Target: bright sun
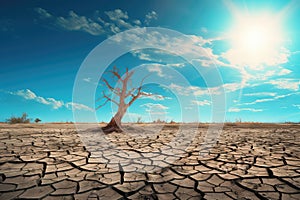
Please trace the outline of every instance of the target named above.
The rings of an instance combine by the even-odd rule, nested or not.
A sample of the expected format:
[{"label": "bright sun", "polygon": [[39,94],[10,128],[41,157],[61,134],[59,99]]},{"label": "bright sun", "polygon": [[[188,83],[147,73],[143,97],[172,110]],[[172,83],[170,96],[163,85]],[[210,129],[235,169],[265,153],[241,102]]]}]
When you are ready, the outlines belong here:
[{"label": "bright sun", "polygon": [[256,65],[267,64],[273,60],[277,55],[280,50],[282,39],[282,30],[280,26],[280,21],[276,17],[268,16],[245,17],[240,15],[236,20],[236,24],[235,25],[230,33],[230,37],[231,41],[232,49],[228,56],[235,61],[243,65],[252,66]]},{"label": "bright sun", "polygon": [[269,17],[245,18],[241,17],[243,18],[239,19],[237,24],[233,31],[233,39],[232,37],[234,43],[237,47],[241,48],[249,53],[253,53],[265,51],[270,50],[277,46],[280,40],[281,36],[281,31],[278,23],[273,19]]}]

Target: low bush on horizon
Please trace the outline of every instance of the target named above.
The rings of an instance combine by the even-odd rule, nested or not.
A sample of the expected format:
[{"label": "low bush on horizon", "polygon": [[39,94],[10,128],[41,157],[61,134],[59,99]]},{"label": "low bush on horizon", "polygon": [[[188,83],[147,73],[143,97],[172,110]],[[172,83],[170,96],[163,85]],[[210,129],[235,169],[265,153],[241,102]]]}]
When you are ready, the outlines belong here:
[{"label": "low bush on horizon", "polygon": [[37,118],[33,121],[36,123],[42,122],[41,121],[41,119]]},{"label": "low bush on horizon", "polygon": [[13,116],[6,120],[6,122],[10,124],[25,123],[30,123],[30,119],[28,118],[26,117],[28,117],[27,113],[23,113],[21,117],[15,117]]}]

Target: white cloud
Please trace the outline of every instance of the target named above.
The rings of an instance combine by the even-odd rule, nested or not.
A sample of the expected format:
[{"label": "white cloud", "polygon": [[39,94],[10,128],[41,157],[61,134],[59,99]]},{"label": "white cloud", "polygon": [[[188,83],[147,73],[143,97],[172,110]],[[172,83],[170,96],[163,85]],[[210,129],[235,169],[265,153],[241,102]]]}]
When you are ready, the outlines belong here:
[{"label": "white cloud", "polygon": [[275,66],[289,62],[288,61],[288,59],[291,53],[288,49],[281,47],[283,48],[277,49],[279,50],[271,49],[273,50],[267,53],[269,54],[253,55],[249,55],[249,53],[245,52],[242,50],[238,48],[234,48],[230,49],[226,52],[221,54],[221,57],[227,60],[231,65],[235,66],[242,67],[246,66],[253,70],[260,70],[265,66]]},{"label": "white cloud", "polygon": [[198,105],[198,106],[202,106],[211,105],[211,101],[205,100],[201,101],[193,100],[192,103]]},{"label": "white cloud", "polygon": [[168,109],[170,108],[166,106],[161,104],[150,103],[146,103],[146,104],[141,105],[141,107],[145,107],[146,108],[145,110],[150,116],[150,118],[161,118],[165,119],[166,117],[167,112],[168,114],[167,109]]},{"label": "white cloud", "polygon": [[157,94],[150,93],[144,92],[142,92],[147,94],[147,96],[142,96],[141,99],[150,99],[158,101],[157,100],[173,99],[171,97],[167,97]]},{"label": "white cloud", "polygon": [[168,67],[176,67],[180,68],[185,66],[185,63],[169,63],[165,65]]},{"label": "white cloud", "polygon": [[[142,26],[143,25],[139,19],[134,19],[130,20],[128,13],[121,10],[122,9],[117,9],[110,11],[105,11],[104,13],[109,19],[105,20],[98,15],[103,14],[99,11],[95,11],[93,17],[89,17],[77,14],[73,10],[69,11],[68,16],[57,16],[53,15],[46,10],[42,8],[36,8],[35,10],[39,15],[41,19],[47,19],[52,20],[55,25],[63,29],[71,31],[80,31],[88,33],[95,36],[104,34],[109,35],[117,33],[129,29]],[[157,14],[153,11],[147,15],[147,21],[157,18]]]},{"label": "white cloud", "polygon": [[20,96],[24,98],[24,99],[31,100],[35,101],[39,103],[52,106],[53,109],[57,109],[63,106],[64,105],[63,101],[57,100],[56,100],[53,98],[46,98],[39,96],[38,97],[35,93],[28,89],[24,89],[26,90],[19,90],[15,92],[9,92],[10,94]]},{"label": "white cloud", "polygon": [[299,80],[289,79],[279,79],[275,80],[272,80],[267,83],[274,85],[276,88],[281,89],[285,89],[294,91],[298,91],[299,89],[300,82]]},{"label": "white cloud", "polygon": [[[137,42],[137,43],[141,42],[133,39],[143,40],[147,44],[157,44],[158,46],[162,46],[169,47],[169,52],[164,51],[160,50],[153,50],[153,53],[160,54],[172,53],[172,49],[177,49],[179,54],[184,53],[195,55],[195,59],[200,58],[205,58],[209,57],[214,58],[219,57],[214,54],[212,49],[203,47],[205,45],[210,44],[216,39],[205,39],[201,36],[195,35],[184,35],[184,37],[177,37],[155,31],[150,32],[146,32],[146,28],[141,29],[135,32],[129,33],[127,34],[125,39],[129,42],[134,42],[132,45]],[[142,51],[137,51],[138,53]]]},{"label": "white cloud", "polygon": [[[194,59],[200,59],[213,60],[219,57],[213,53],[212,49],[208,47],[204,47],[204,44],[210,44],[212,39],[204,39],[200,36],[188,35],[183,37],[179,37],[172,35],[167,34],[153,30],[148,31],[148,28],[142,28],[140,29],[133,30],[130,32],[126,32],[121,35],[117,35],[112,39],[122,45],[134,49],[140,49],[140,45],[142,44],[145,46],[154,46],[159,49],[163,49],[168,50],[168,55],[174,55],[183,57],[189,61],[191,61]],[[146,55],[145,56],[145,52],[142,56],[144,56],[143,59],[152,61],[152,56]]]},{"label": "white cloud", "polygon": [[134,22],[133,23],[138,26],[142,25],[141,21],[137,19],[132,21]]},{"label": "white cloud", "polygon": [[89,77],[85,78],[82,80],[86,82],[91,82],[91,78]]},{"label": "white cloud", "polygon": [[141,107],[145,107],[147,108],[146,110],[147,112],[151,112],[151,114],[153,110],[161,110],[166,111],[164,110],[170,109],[168,107],[161,104],[147,103],[142,105],[141,106]]},{"label": "white cloud", "polygon": [[[49,104],[52,105],[54,109],[57,109],[63,106],[64,104],[64,102],[60,100],[56,100],[53,98],[46,98],[47,101],[51,103]],[[44,98],[42,97],[38,97],[42,99]]]},{"label": "white cloud", "polygon": [[[185,86],[178,85],[174,83],[171,83],[169,86],[169,87],[171,90],[175,90],[179,95],[188,96],[192,94],[196,95],[196,96],[204,94],[207,94],[207,88],[205,91],[199,87],[195,86],[189,86],[183,87]],[[202,92],[201,93],[201,94],[198,93]]]},{"label": "white cloud", "polygon": [[258,99],[252,102],[247,103],[243,103],[239,105],[253,105],[259,103],[268,102],[276,100],[276,98],[267,98],[263,99]]},{"label": "white cloud", "polygon": [[149,61],[162,64],[167,66],[170,67],[178,67],[180,68],[185,66],[186,64],[187,63],[183,61],[182,58],[178,57],[175,55],[169,54],[168,52],[156,49],[154,50],[150,49],[152,50],[136,50],[132,52],[132,55],[140,59],[141,60]]},{"label": "white cloud", "polygon": [[293,106],[299,109],[300,109],[300,104],[293,104]]},{"label": "white cloud", "polygon": [[166,77],[170,78],[172,76],[168,75],[170,74],[162,71],[167,70],[171,67],[182,67],[186,64],[182,63],[165,64],[153,63],[148,63],[146,64],[141,64],[140,67],[145,66],[146,66],[147,70],[152,73],[156,73],[159,77]]},{"label": "white cloud", "polygon": [[150,64],[147,69],[148,69],[149,72],[153,72],[157,74],[158,76],[163,77],[164,77],[164,75],[162,71],[162,66],[161,64],[157,64],[153,63],[154,64]]},{"label": "white cloud", "polygon": [[[261,73],[257,73],[256,74],[257,70],[255,70],[255,74],[248,78],[256,79],[255,80],[256,82],[262,80],[262,81],[270,79],[274,79],[274,77],[279,76],[284,76],[289,74],[293,72],[292,71],[288,69],[284,68],[280,66],[275,66],[277,67],[271,66],[270,67],[266,67],[261,69]],[[248,72],[246,73],[250,73],[252,72]]]},{"label": "white cloud", "polygon": [[139,50],[140,51],[134,51],[132,54],[137,57],[141,60],[156,62],[163,62],[163,60],[161,59],[153,58],[153,56],[148,53],[143,52]]},{"label": "white cloud", "polygon": [[241,89],[242,85],[239,83],[225,83],[227,84],[223,84],[222,86],[226,93],[231,92],[237,91],[237,90]]},{"label": "white cloud", "polygon": [[35,8],[35,10],[39,15],[40,13],[40,17],[43,18],[51,18],[52,16],[49,12],[42,8]]},{"label": "white cloud", "polygon": [[229,110],[227,111],[232,112],[239,112],[244,111],[257,112],[261,112],[264,110],[260,109],[246,108],[229,108]]},{"label": "white cloud", "polygon": [[145,20],[146,21],[144,21],[146,25],[149,25],[152,20],[157,20],[158,18],[158,16],[156,12],[154,11],[149,12],[147,15],[146,13]]},{"label": "white cloud", "polygon": [[67,30],[74,31],[81,31],[86,32],[92,35],[100,35],[104,33],[105,33],[105,31],[103,27],[98,23],[91,19],[84,16],[77,15],[74,11],[70,11],[68,17],[57,17],[56,20],[56,24],[62,28]]},{"label": "white cloud", "polygon": [[68,109],[79,110],[84,110],[93,112],[95,110],[83,104],[76,103],[70,102],[67,103],[65,105]]},{"label": "white cloud", "polygon": [[283,68],[283,69],[280,70],[282,71],[279,71],[278,75],[282,76],[285,75],[290,74],[292,71],[288,69]]},{"label": "white cloud", "polygon": [[111,21],[112,22],[108,22],[104,25],[112,27],[111,28],[111,30],[113,33],[117,33],[120,32],[122,28],[129,29],[136,27],[138,27],[137,25],[138,21],[137,23],[137,20],[134,20],[136,23],[132,24],[128,22],[129,17],[127,13],[128,12],[125,12],[120,9],[116,9],[112,11],[106,11],[105,13],[109,18]]},{"label": "white cloud", "polygon": [[259,103],[274,101],[276,100],[285,98],[291,96],[295,95],[299,95],[300,93],[300,92],[296,92],[294,93],[290,93],[282,95],[278,95],[272,98],[270,98],[258,99],[252,102],[239,104],[240,105],[253,105]]},{"label": "white cloud", "polygon": [[243,95],[245,96],[276,96],[276,93],[270,92],[258,92],[256,93],[249,93]]},{"label": "white cloud", "polygon": [[53,98],[47,98],[39,96],[38,97],[35,93],[28,89],[24,89],[26,90],[19,90],[15,92],[7,92],[12,95],[16,95],[21,97],[27,100],[32,100],[34,101],[42,104],[51,106],[54,109],[58,109],[64,106],[69,109],[72,109],[72,105],[73,107],[73,109],[81,110],[93,111],[93,109],[87,106],[82,104],[76,103],[71,102],[65,103],[61,100],[57,100]]},{"label": "white cloud", "polygon": [[217,95],[223,93],[223,91],[226,93],[233,92],[239,90],[241,87],[242,86],[238,83],[227,83],[220,86],[203,88],[196,86],[181,86],[174,83],[172,83],[168,86],[171,90],[175,90],[179,95],[187,96],[192,95],[199,97],[199,96],[208,95]]},{"label": "white cloud", "polygon": [[111,20],[116,21],[120,19],[127,19],[129,18],[127,12],[124,12],[120,9],[116,9],[113,11],[106,11],[105,14],[108,15],[108,16]]}]

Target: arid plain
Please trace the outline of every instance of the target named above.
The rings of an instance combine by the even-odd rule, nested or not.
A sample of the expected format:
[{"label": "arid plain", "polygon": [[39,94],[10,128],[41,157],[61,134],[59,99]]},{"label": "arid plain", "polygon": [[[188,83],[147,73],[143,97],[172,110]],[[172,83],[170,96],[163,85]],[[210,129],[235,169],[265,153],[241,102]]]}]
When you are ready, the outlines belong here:
[{"label": "arid plain", "polygon": [[[104,141],[93,139],[93,135],[98,135],[97,130],[85,132],[88,137],[82,138],[73,124],[20,124],[16,125],[0,124],[0,199],[136,199],[273,199],[300,199],[300,124],[230,123],[225,125],[218,138],[213,138],[213,142],[207,149],[203,144],[208,128],[214,125],[202,124],[196,125],[182,124],[147,124],[125,125],[126,129],[125,133],[100,134]],[[189,133],[194,133],[193,138],[189,138]],[[146,134],[144,130],[152,130]]]}]

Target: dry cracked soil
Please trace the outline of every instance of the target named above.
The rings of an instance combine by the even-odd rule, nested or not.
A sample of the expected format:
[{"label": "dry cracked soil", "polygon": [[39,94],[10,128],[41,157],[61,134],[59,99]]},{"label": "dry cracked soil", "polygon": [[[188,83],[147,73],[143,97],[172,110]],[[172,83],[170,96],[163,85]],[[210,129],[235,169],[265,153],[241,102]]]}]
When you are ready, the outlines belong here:
[{"label": "dry cracked soil", "polygon": [[300,125],[278,124],[258,124],[252,123],[242,124],[226,124],[219,136],[212,139],[207,143],[206,136],[208,128],[214,125],[202,124],[196,126],[186,125],[167,125],[145,124],[136,125],[132,128],[128,127],[124,133],[113,133],[106,136],[97,130],[77,131],[73,124],[20,124],[16,125],[0,124],[0,200],[17,199],[140,199],[218,199],[224,200],[231,199],[300,199]]}]

